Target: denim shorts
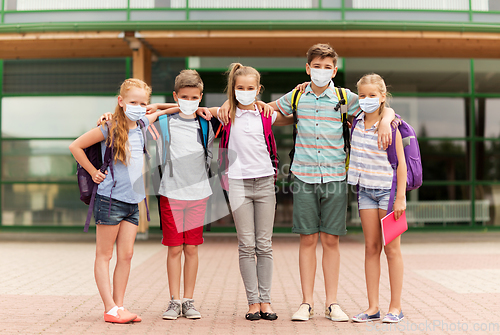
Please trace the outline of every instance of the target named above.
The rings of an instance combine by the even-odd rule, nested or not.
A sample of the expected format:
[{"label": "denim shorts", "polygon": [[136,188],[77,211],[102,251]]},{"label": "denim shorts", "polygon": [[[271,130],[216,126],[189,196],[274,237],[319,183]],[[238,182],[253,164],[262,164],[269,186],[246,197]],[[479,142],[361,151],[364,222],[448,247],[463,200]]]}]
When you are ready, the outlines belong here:
[{"label": "denim shorts", "polygon": [[96,194],[94,206],[94,216],[96,224],[107,225],[118,225],[122,220],[127,221],[137,226],[138,226],[139,222],[139,213],[138,204],[131,204],[119,201],[115,199],[111,199],[111,210],[109,210],[110,198]]},{"label": "denim shorts", "polygon": [[391,191],[391,189],[372,189],[361,187],[359,187],[358,196],[358,204],[360,210],[365,209],[377,209],[387,210]]}]

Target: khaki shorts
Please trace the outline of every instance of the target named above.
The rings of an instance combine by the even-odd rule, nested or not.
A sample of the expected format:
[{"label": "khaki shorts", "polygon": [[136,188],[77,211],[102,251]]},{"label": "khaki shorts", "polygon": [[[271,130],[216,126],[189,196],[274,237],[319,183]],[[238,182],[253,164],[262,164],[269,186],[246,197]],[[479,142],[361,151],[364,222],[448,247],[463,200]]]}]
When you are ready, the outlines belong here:
[{"label": "khaki shorts", "polygon": [[333,235],[344,235],[347,233],[346,226],[347,202],[347,188],[346,181],[336,181],[319,184],[308,184],[295,177],[292,188],[293,192],[293,227],[292,232],[307,235],[322,232]]}]

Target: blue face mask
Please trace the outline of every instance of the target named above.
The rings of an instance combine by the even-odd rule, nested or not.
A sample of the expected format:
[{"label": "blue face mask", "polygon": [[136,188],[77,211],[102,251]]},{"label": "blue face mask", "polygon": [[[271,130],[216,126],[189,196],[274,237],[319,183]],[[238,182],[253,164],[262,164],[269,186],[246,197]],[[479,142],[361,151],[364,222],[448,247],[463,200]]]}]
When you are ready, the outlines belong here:
[{"label": "blue face mask", "polygon": [[128,105],[127,103],[126,107],[125,114],[130,120],[135,122],[137,121],[146,115],[146,108],[139,105]]},{"label": "blue face mask", "polygon": [[366,113],[372,113],[379,109],[380,105],[380,103],[379,98],[366,98],[362,99],[359,99],[359,104],[361,109]]}]

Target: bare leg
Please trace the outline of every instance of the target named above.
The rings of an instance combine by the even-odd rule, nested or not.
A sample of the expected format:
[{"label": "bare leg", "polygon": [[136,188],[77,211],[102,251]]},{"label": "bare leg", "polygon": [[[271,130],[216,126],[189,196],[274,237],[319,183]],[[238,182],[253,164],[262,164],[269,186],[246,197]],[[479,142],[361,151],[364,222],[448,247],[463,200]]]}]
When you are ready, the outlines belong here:
[{"label": "bare leg", "polygon": [[104,304],[105,312],[107,312],[116,305],[111,292],[111,288],[109,272],[109,263],[112,257],[114,244],[118,234],[120,224],[115,226],[107,225],[96,225],[96,255],[94,267],[94,273],[97,287]]},{"label": "bare leg", "polygon": [[339,238],[339,236],[325,233],[321,233],[320,238],[322,243],[323,253],[322,265],[325,283],[326,298],[325,302],[327,307],[337,302],[337,295],[339,275],[340,265]]},{"label": "bare leg", "polygon": [[184,298],[192,299],[193,297],[197,274],[198,266],[198,245],[184,245],[184,254],[185,258],[184,269]]},{"label": "bare leg", "polygon": [[113,278],[113,297],[117,306],[123,306],[124,297],[130,273],[131,262],[134,250],[134,244],[138,227],[135,225],[127,221],[122,221],[119,225],[119,229],[116,242],[117,248],[117,261]]},{"label": "bare leg", "polygon": [[303,298],[303,303],[307,303],[313,307],[314,301],[313,296],[315,275],[316,273],[316,250],[319,233],[315,233],[310,235],[300,235],[299,260],[299,270],[300,274]]},{"label": "bare leg", "polygon": [[390,285],[391,289],[391,300],[388,312],[398,315],[401,310],[401,296],[403,281],[403,276],[404,268],[402,256],[400,246],[400,236],[399,236],[387,245],[386,245],[384,249],[387,257],[389,274]]},{"label": "bare leg", "polygon": [[367,291],[369,306],[365,313],[371,315],[375,313],[379,310],[379,292],[380,270],[380,256],[382,248],[381,234],[381,230],[379,218],[379,209],[365,209],[360,210],[360,214],[365,242],[365,272]]},{"label": "bare leg", "polygon": [[179,246],[168,246],[167,263],[167,274],[168,278],[170,295],[173,296],[173,300],[180,300],[180,291],[181,269],[181,256],[183,248],[183,244]]}]

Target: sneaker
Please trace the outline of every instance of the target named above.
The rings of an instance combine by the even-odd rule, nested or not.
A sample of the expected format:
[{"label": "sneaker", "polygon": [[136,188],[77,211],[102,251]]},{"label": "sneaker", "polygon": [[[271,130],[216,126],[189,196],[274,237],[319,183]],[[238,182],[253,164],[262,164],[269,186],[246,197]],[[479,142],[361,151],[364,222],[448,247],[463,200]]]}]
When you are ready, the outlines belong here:
[{"label": "sneaker", "polygon": [[380,311],[377,312],[371,315],[369,315],[366,313],[360,313],[351,318],[355,322],[365,322],[376,321],[380,320]]},{"label": "sneaker", "polygon": [[297,312],[294,313],[292,317],[292,321],[306,321],[313,317],[314,311],[312,307],[307,303],[302,303],[297,311]]},{"label": "sneaker", "polygon": [[382,322],[385,323],[397,323],[404,319],[404,316],[402,310],[401,310],[399,315],[396,315],[391,313],[387,313],[385,317],[383,318]]},{"label": "sneaker", "polygon": [[172,299],[169,303],[167,310],[163,313],[162,318],[168,320],[176,320],[178,317],[182,315],[181,304],[177,302]]},{"label": "sneaker", "polygon": [[202,317],[201,316],[200,312],[196,310],[193,304],[194,300],[192,299],[186,299],[182,304],[182,313],[186,318],[191,319],[199,319]]},{"label": "sneaker", "polygon": [[349,317],[343,312],[341,308],[337,303],[334,303],[325,309],[325,317],[333,321],[340,322],[348,321]]}]

